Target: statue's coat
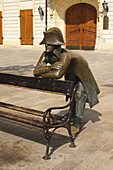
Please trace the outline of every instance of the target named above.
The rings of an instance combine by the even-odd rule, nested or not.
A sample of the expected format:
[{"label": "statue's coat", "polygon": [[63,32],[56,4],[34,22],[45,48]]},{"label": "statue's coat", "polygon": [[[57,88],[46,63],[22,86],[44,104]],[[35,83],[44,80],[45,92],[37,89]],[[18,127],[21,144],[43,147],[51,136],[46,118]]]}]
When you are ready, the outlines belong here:
[{"label": "statue's coat", "polygon": [[[33,74],[36,76],[40,76],[41,75],[43,77],[55,78],[59,79],[60,78],[64,75],[68,73],[70,73],[76,77],[78,77],[81,81],[85,89],[88,100],[90,107],[92,107],[98,103],[98,99],[97,95],[99,94],[99,89],[97,84],[94,78],[86,60],[79,54],[74,52],[65,50],[60,48],[59,50],[57,49],[53,51],[53,53],[57,58],[56,62],[55,62],[49,66],[47,64],[44,59],[45,57],[45,52],[43,53],[34,70]],[[67,77],[66,79],[68,79]],[[70,81],[70,78],[69,79]]]}]

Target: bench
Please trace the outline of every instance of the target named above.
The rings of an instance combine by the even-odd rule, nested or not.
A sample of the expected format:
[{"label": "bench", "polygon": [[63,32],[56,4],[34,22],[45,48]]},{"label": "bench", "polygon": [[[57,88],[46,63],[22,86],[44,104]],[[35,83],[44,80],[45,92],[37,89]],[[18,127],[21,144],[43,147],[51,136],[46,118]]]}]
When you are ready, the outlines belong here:
[{"label": "bench", "polygon": [[[76,89],[76,87],[73,82],[69,81],[65,81],[53,79],[45,78],[39,78],[24,76],[14,75],[12,74],[0,73],[0,84],[5,85],[9,85],[18,87],[22,87],[36,90],[40,90],[44,92],[51,92],[57,94],[62,94],[64,95],[68,98],[70,98],[69,103],[64,106],[60,107],[53,107],[49,108],[44,112],[36,110],[26,108],[17,106],[11,104],[0,102],[0,116],[5,118],[10,119],[21,122],[31,125],[43,128],[44,130],[44,134],[46,141],[46,149],[45,156],[42,158],[46,159],[50,159],[49,152],[49,148],[50,140],[56,129],[61,128],[59,127],[64,127],[68,130],[71,142],[70,147],[75,147],[74,140],[71,133],[70,120],[71,112],[72,108],[72,104],[74,97]],[[62,116],[55,114],[51,114],[52,110],[60,109],[64,109],[65,108],[69,108],[68,113],[67,115]]]}]

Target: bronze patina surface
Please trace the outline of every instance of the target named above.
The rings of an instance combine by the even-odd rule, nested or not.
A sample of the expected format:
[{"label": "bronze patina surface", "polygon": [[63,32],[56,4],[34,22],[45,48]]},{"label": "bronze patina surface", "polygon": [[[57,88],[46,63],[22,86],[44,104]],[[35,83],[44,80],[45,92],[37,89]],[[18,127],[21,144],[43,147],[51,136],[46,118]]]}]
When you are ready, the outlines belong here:
[{"label": "bronze patina surface", "polygon": [[99,94],[99,89],[97,84],[92,73],[86,60],[80,55],[74,52],[68,51],[60,46],[64,43],[62,33],[58,28],[54,27],[49,29],[45,34],[44,32],[44,38],[41,44],[45,44],[46,45],[46,49],[42,54],[35,68],[33,73],[35,77],[42,76],[40,77],[45,77],[59,79],[64,75],[66,80],[72,80],[78,87],[76,91],[75,98],[72,109],[72,115],[71,113],[72,119],[72,125],[74,125],[74,127],[81,127],[77,125],[82,123],[83,116],[83,112],[85,107],[85,103],[88,102],[90,106],[91,107],[92,107],[98,103],[98,99],[97,95]]}]

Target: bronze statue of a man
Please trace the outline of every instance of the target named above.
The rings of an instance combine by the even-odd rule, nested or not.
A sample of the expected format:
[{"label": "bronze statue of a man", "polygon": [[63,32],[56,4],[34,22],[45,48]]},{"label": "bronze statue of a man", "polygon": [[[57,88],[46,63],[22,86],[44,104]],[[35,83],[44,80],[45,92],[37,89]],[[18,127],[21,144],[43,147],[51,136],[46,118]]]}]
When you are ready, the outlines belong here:
[{"label": "bronze statue of a man", "polygon": [[59,79],[64,75],[66,80],[70,80],[75,82],[74,83],[78,85],[77,88],[74,101],[73,104],[71,118],[71,130],[73,135],[79,132],[83,119],[83,114],[86,102],[88,102],[90,106],[91,107],[92,107],[98,103],[98,99],[97,95],[99,94],[99,89],[97,84],[94,78],[86,60],[80,55],[74,52],[68,51],[60,46],[64,44],[62,33],[59,28],[53,27],[46,32],[44,32],[44,38],[40,44],[44,44],[46,45],[46,49],[42,54],[33,72],[33,73],[35,77],[39,76],[44,77]]}]

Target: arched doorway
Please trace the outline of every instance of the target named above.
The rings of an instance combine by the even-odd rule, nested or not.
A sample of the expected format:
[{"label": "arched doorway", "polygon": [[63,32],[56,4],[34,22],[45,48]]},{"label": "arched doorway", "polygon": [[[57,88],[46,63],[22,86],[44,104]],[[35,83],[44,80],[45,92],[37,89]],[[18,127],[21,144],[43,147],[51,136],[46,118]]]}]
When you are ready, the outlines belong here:
[{"label": "arched doorway", "polygon": [[95,46],[96,36],[96,27],[97,13],[96,9],[92,5],[84,3],[81,3],[74,5],[69,8],[68,9],[66,12],[66,47],[69,49],[78,49],[93,50]]}]

